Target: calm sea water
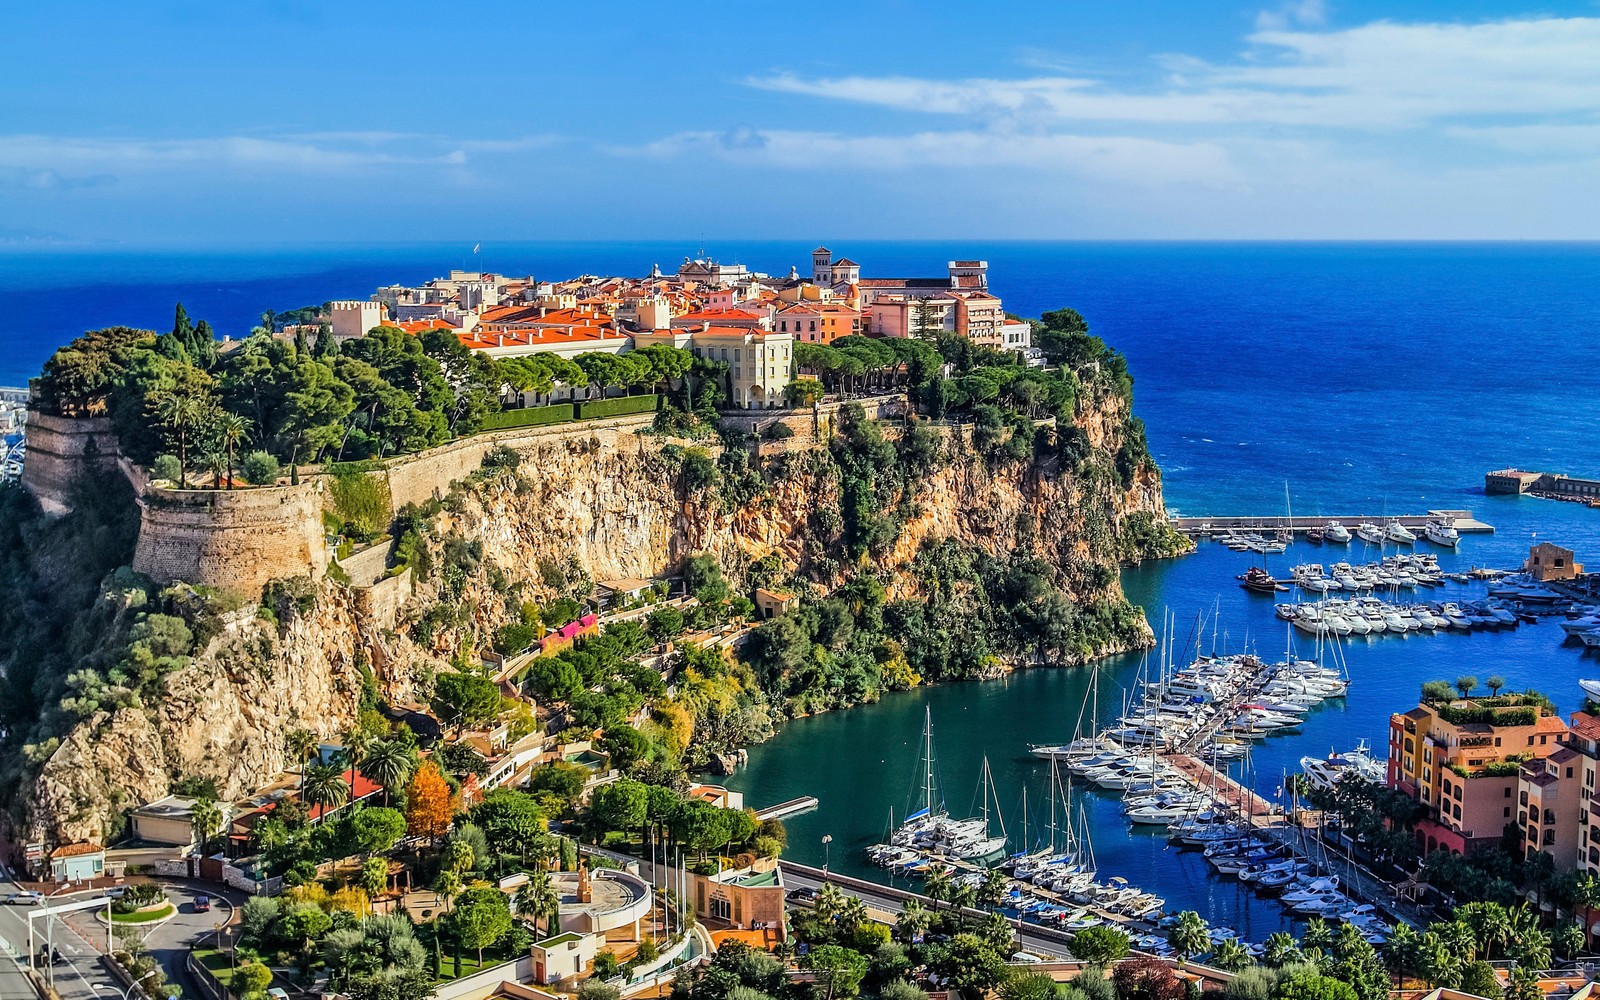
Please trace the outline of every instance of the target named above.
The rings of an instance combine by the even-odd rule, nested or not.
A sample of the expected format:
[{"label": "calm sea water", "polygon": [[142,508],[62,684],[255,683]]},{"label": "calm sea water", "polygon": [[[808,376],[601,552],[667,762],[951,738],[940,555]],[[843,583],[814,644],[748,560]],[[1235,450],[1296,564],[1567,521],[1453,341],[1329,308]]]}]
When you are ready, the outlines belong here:
[{"label": "calm sea water", "polygon": [[[979,243],[848,243],[834,246],[875,274],[940,273],[947,258],[978,256],[990,261],[992,290],[1024,316],[1070,304],[1129,358],[1152,450],[1165,472],[1168,505],[1188,513],[1280,514],[1288,491],[1295,513],[1413,513],[1439,507],[1468,508],[1500,530],[1467,538],[1446,565],[1515,565],[1533,538],[1561,540],[1600,566],[1600,512],[1543,500],[1483,496],[1483,471],[1505,465],[1600,475],[1600,245],[1478,244],[1051,244]],[[644,274],[655,261],[670,270],[694,245],[548,244],[486,247],[477,260],[463,247],[378,247],[200,254],[61,251],[0,256],[0,384],[21,384],[56,346],[82,330],[115,323],[165,328],[177,300],[227,334],[245,334],[260,312],[367,294],[382,283],[421,281],[458,266],[556,278],[582,272]],[[790,822],[792,855],[870,876],[859,849],[881,838],[891,809],[902,816],[911,799],[924,711],[932,710],[948,802],[961,811],[988,756],[1011,832],[1021,834],[1023,790],[1030,794],[1030,837],[1045,823],[1047,785],[1026,746],[1068,737],[1086,698],[1089,670],[1035,670],[993,683],[951,686],[894,695],[875,705],[791,723],[731,781],[759,805],[813,793],[822,807]],[[1558,628],[1548,625],[1495,633],[1374,638],[1346,644],[1352,693],[1313,715],[1300,736],[1269,741],[1254,755],[1252,781],[1270,791],[1301,758],[1364,739],[1381,748],[1390,712],[1410,707],[1422,680],[1500,674],[1514,687],[1537,686],[1568,712],[1578,705],[1577,677],[1600,676],[1600,661],[1563,642]],[[1182,645],[1199,617],[1207,621],[1203,642],[1277,653],[1287,640],[1270,602],[1236,587],[1248,557],[1207,545],[1190,558],[1125,572],[1124,587],[1157,624],[1170,611]],[[1279,909],[1212,877],[1198,856],[1170,851],[1164,838],[1125,828],[1112,798],[1084,794],[1103,874],[1118,874],[1257,938],[1286,925]],[[810,242],[710,245],[710,254],[774,273],[807,263]],[[1114,714],[1140,665],[1133,657],[1101,664],[1100,715]],[[1302,545],[1272,560],[1272,568],[1345,557]]]}]

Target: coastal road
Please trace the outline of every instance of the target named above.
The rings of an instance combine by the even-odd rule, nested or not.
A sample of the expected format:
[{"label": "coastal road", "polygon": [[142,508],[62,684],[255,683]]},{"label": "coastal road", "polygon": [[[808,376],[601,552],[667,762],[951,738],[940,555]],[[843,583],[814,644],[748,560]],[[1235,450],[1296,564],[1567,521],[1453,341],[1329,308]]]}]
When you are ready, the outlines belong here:
[{"label": "coastal road", "polygon": [[[820,889],[824,882],[832,882],[851,895],[859,897],[870,909],[893,915],[899,915],[906,898],[914,898],[931,910],[938,904],[924,896],[886,888],[861,880],[835,875],[825,875],[820,869],[780,861],[785,887],[790,891],[800,888]],[[1044,958],[1069,957],[1066,945],[1069,935],[1023,922],[1017,932],[1017,941],[1024,951]],[[986,911],[969,909],[965,912],[975,920],[988,916]]]},{"label": "coastal road", "polygon": [[[47,920],[52,927],[56,949],[66,961],[53,965],[55,987],[63,1000],[104,1000],[103,994],[114,989],[113,995],[120,996],[122,991],[99,961],[99,953],[95,946],[60,916]],[[0,959],[0,997],[25,999],[36,995],[24,972],[28,942],[28,913],[37,910],[37,906],[0,905],[0,937],[6,941],[6,956]],[[43,947],[47,921],[43,918],[34,918],[35,950]],[[22,889],[7,876],[0,880],[0,896],[7,897]],[[55,901],[83,898],[83,894],[61,893]],[[93,988],[97,985],[101,987],[99,994]]]},{"label": "coastal road", "polygon": [[[203,996],[187,969],[186,960],[192,947],[198,945],[214,945],[218,929],[232,923],[245,896],[233,890],[220,891],[216,885],[196,882],[160,881],[160,885],[177,910],[172,918],[147,928],[142,939],[146,949],[162,968],[167,982],[181,986],[185,997]],[[69,918],[77,931],[84,936],[94,935],[95,943],[104,947],[104,924],[91,912],[83,912]],[[196,910],[196,900],[201,894],[209,898],[211,908],[206,911]]]}]

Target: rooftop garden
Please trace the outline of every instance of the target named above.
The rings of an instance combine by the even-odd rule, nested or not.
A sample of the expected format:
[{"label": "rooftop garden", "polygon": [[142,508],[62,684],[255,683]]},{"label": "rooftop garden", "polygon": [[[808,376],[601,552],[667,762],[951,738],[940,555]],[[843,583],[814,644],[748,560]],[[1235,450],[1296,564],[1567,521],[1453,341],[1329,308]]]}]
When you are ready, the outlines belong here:
[{"label": "rooftop garden", "polygon": [[1499,726],[1526,726],[1535,724],[1540,716],[1555,714],[1555,705],[1548,697],[1535,690],[1501,693],[1506,681],[1497,676],[1491,676],[1485,684],[1490,693],[1487,697],[1474,694],[1478,687],[1477,677],[1463,676],[1451,684],[1441,680],[1429,681],[1422,686],[1421,703],[1431,708],[1440,719],[1454,725],[1481,724]]}]

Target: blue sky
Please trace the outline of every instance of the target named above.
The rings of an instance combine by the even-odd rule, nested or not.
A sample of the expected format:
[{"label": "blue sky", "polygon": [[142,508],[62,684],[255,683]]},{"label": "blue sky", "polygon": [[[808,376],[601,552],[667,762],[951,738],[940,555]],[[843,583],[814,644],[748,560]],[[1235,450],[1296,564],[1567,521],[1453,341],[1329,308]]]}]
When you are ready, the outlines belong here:
[{"label": "blue sky", "polygon": [[1600,238],[1600,1],[1525,6],[1476,2],[1387,4],[1312,0],[1264,3],[1050,1],[985,4],[864,0],[851,4],[688,6],[626,3],[192,2],[61,2],[10,10],[0,57],[0,240],[41,234],[134,244],[717,237],[942,238]]}]

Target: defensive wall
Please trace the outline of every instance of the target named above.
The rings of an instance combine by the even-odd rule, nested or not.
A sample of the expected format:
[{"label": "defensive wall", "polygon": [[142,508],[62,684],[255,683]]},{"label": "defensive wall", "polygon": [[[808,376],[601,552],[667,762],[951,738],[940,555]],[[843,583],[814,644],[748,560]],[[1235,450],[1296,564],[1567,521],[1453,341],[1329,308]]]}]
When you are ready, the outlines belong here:
[{"label": "defensive wall", "polygon": [[[76,481],[92,467],[120,469],[133,486],[142,512],[133,568],[161,582],[181,581],[238,592],[253,601],[270,580],[295,576],[322,576],[332,559],[322,521],[326,476],[307,469],[296,484],[228,490],[176,489],[148,484],[142,472],[122,457],[109,419],[67,418],[34,411],[30,415],[23,483],[49,514],[69,512]],[[386,481],[394,508],[444,497],[451,485],[481,468],[485,456],[500,446],[521,452],[564,442],[591,442],[601,450],[615,448],[654,423],[654,413],[644,413],[482,433],[412,455],[390,459],[365,474]],[[842,406],[857,402],[871,418],[894,419],[905,415],[906,398],[896,395],[821,404],[814,411],[733,411],[724,418],[726,428],[758,434],[779,421],[793,428],[798,443],[829,435]],[[349,579],[359,608],[387,628],[413,590],[410,572],[387,575],[387,544],[379,544],[339,561]]]},{"label": "defensive wall", "polygon": [[58,516],[70,512],[72,495],[81,474],[95,467],[108,470],[116,468],[120,448],[110,420],[103,417],[71,418],[30,410],[26,430],[27,455],[23,470],[22,482],[47,513]]},{"label": "defensive wall", "polygon": [[294,485],[232,490],[184,490],[148,486],[139,497],[140,527],[132,568],[160,582],[183,581],[235,591],[255,600],[268,580],[294,576],[319,576],[327,569],[328,553],[321,521],[323,485],[315,479]]}]

